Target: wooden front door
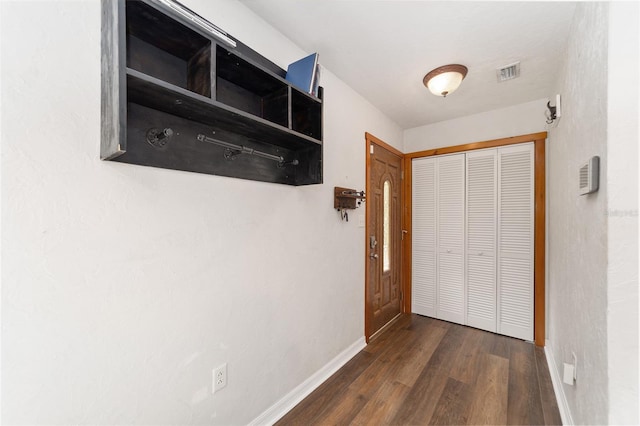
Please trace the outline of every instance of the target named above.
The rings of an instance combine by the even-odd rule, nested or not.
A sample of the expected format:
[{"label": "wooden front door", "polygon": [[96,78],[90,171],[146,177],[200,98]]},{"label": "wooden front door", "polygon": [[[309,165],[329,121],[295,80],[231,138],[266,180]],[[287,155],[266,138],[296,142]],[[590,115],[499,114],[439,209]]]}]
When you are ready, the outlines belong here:
[{"label": "wooden front door", "polygon": [[401,313],[402,287],[401,273],[402,269],[401,257],[402,247],[402,180],[403,154],[380,140],[366,133],[368,159],[367,163],[366,240],[366,290],[365,313],[365,333],[367,340]]}]

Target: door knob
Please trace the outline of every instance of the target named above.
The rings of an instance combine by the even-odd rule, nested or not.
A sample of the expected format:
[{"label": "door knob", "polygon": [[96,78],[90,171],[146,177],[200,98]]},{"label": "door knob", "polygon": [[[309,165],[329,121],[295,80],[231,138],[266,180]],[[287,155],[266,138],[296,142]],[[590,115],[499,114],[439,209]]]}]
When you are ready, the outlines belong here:
[{"label": "door knob", "polygon": [[368,256],[372,259],[378,259],[378,254],[374,253],[372,253]]}]

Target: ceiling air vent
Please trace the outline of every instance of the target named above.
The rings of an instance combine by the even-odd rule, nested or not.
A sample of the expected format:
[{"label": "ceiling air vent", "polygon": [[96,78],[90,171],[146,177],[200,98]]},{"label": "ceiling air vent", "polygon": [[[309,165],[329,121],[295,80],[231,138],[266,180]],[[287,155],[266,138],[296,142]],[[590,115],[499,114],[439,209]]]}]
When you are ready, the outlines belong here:
[{"label": "ceiling air vent", "polygon": [[509,80],[514,79],[520,76],[520,62],[516,62],[502,67],[496,70],[498,83]]}]

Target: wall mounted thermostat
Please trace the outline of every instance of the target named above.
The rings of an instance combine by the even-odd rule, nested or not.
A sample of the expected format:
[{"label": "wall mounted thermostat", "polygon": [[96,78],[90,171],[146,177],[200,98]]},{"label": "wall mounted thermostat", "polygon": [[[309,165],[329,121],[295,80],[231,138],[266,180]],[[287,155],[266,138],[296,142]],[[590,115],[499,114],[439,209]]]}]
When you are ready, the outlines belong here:
[{"label": "wall mounted thermostat", "polygon": [[599,156],[594,156],[579,168],[579,195],[585,195],[598,191],[599,187]]}]

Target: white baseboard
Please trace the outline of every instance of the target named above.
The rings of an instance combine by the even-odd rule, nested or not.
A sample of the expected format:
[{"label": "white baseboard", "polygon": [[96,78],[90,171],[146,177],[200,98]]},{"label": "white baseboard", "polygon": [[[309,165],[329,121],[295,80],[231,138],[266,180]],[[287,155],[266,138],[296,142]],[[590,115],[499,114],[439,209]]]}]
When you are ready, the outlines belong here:
[{"label": "white baseboard", "polygon": [[363,336],[339,354],[323,367],[302,383],[248,424],[250,425],[272,425],[281,418],[318,387],[366,346],[366,342]]},{"label": "white baseboard", "polygon": [[545,354],[550,373],[554,391],[563,425],[574,425],[567,399],[564,390],[561,374],[555,362],[555,359],[553,355],[553,350],[550,344],[549,339],[545,343]]}]

